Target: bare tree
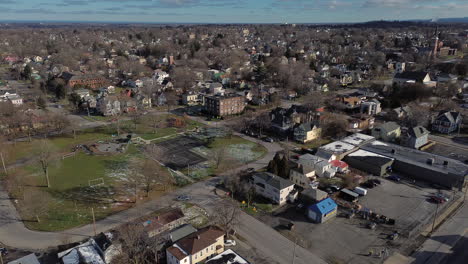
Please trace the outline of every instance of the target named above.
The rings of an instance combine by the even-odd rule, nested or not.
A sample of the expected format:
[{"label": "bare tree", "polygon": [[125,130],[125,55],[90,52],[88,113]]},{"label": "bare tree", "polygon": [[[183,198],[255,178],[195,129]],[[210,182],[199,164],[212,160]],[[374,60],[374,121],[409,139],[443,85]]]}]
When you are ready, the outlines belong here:
[{"label": "bare tree", "polygon": [[138,181],[145,192],[147,198],[150,192],[157,186],[161,186],[165,189],[167,185],[171,183],[171,179],[167,172],[163,170],[161,166],[154,161],[150,160],[145,160],[141,165],[138,174],[137,172]]},{"label": "bare tree", "polygon": [[130,263],[132,264],[159,263],[159,255],[162,249],[163,242],[162,237],[158,236],[150,238],[144,228],[140,223],[136,223],[132,224],[127,224],[121,227],[118,233],[118,240],[121,244],[121,248],[118,257],[114,258],[113,264],[126,264]]},{"label": "bare tree", "polygon": [[48,205],[50,200],[48,196],[48,193],[42,191],[37,188],[29,188],[31,189],[26,192],[25,193],[25,198],[23,201],[23,205],[21,209],[22,210],[26,210],[26,213],[35,218],[37,222],[41,222],[41,220],[40,216],[46,212],[48,208]]},{"label": "bare tree", "polygon": [[216,169],[218,169],[225,160],[226,158],[226,148],[225,146],[221,146],[221,147],[213,151],[213,159],[215,163]]},{"label": "bare tree", "polygon": [[225,187],[225,188],[229,190],[231,195],[231,198],[234,198],[234,194],[239,190],[240,184],[240,179],[238,175],[234,174],[235,175],[224,175],[223,178],[223,183]]},{"label": "bare tree", "polygon": [[227,236],[240,222],[239,218],[240,212],[240,208],[234,202],[230,202],[226,201],[226,202],[221,203],[215,208],[213,213],[211,216],[212,222],[221,228]]},{"label": "bare tree", "polygon": [[40,165],[46,179],[47,187],[50,189],[51,185],[49,177],[49,168],[54,158],[55,150],[54,146],[47,140],[45,139],[37,142],[35,149],[37,160]]}]

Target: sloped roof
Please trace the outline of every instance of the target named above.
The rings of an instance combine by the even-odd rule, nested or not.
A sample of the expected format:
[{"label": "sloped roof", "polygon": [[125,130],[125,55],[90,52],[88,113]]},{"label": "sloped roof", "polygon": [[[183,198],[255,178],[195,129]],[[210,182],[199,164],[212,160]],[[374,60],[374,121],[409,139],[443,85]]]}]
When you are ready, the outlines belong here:
[{"label": "sloped roof", "polygon": [[429,131],[425,128],[421,126],[418,126],[408,129],[408,134],[412,136],[418,138],[427,134],[429,134]]},{"label": "sloped roof", "polygon": [[385,123],[380,125],[379,128],[383,129],[388,132],[396,130],[400,128],[400,126],[395,122],[387,122]]},{"label": "sloped roof", "polygon": [[414,80],[421,83],[428,74],[427,72],[419,71],[404,71],[406,72],[398,73],[395,76],[395,78],[401,79],[405,79]]},{"label": "sloped roof", "polygon": [[441,111],[438,116],[437,119],[437,120],[442,121],[447,121],[451,123],[455,123],[458,118],[460,114],[459,112],[449,111]]},{"label": "sloped roof", "polygon": [[325,214],[329,213],[337,208],[337,205],[332,198],[327,198],[315,204],[310,206],[309,209],[321,214]]},{"label": "sloped roof", "polygon": [[268,172],[259,172],[254,175],[254,177],[260,178],[264,180],[266,184],[267,184],[279,190],[285,189],[285,188],[289,187],[294,184],[290,181]]},{"label": "sloped roof", "polygon": [[196,232],[197,232],[197,228],[196,230],[192,225],[188,224],[170,232],[170,237],[173,243],[187,236]]},{"label": "sloped roof", "polygon": [[210,226],[206,228],[202,229],[197,232],[192,234],[187,237],[180,240],[175,244],[190,255],[194,254],[215,243],[217,239],[224,236],[224,232],[218,228]]}]

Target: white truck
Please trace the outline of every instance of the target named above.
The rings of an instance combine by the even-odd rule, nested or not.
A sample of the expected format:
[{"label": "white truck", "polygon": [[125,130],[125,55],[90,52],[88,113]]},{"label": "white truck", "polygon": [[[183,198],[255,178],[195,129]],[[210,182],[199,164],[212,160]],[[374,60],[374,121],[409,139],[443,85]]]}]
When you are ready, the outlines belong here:
[{"label": "white truck", "polygon": [[365,196],[366,195],[368,190],[361,187],[356,187],[353,191],[358,194],[362,196]]}]

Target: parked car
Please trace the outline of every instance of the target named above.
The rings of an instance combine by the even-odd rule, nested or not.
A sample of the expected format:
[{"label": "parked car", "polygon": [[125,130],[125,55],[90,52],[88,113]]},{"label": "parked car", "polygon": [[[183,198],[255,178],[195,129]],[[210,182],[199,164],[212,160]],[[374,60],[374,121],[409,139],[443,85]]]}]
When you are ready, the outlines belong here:
[{"label": "parked car", "polygon": [[378,179],[370,179],[372,180],[368,180],[370,181],[377,185],[383,184],[382,183],[382,181]]},{"label": "parked car", "polygon": [[387,179],[397,182],[401,181],[401,178],[395,175],[390,175],[392,176],[387,177]]},{"label": "parked car", "polygon": [[1,249],[0,247],[0,255],[4,256],[8,255],[8,250],[7,249],[2,247]]},{"label": "parked car", "polygon": [[264,140],[265,141],[271,143],[275,142],[274,141],[273,139],[269,137],[265,137]]},{"label": "parked car", "polygon": [[374,230],[377,226],[378,225],[374,222],[369,222],[371,223],[368,223],[367,227],[372,230]]},{"label": "parked car", "polygon": [[337,192],[341,190],[341,188],[339,186],[335,185],[330,185],[329,187],[333,192]]},{"label": "parked car", "polygon": [[236,241],[234,240],[225,240],[224,244],[226,247],[235,246],[236,246]]},{"label": "parked car", "polygon": [[179,201],[187,201],[191,200],[191,197],[187,195],[181,195],[177,197],[176,200]]},{"label": "parked car", "polygon": [[445,200],[446,202],[449,201],[449,197],[448,197],[441,193],[437,193],[436,196],[440,198]]},{"label": "parked car", "polygon": [[446,202],[447,201],[443,198],[439,197],[435,195],[434,195],[430,197],[430,201],[437,204],[442,204]]},{"label": "parked car", "polygon": [[377,186],[378,185],[370,180],[367,181],[361,184],[361,186],[367,188],[367,189],[371,189]]}]

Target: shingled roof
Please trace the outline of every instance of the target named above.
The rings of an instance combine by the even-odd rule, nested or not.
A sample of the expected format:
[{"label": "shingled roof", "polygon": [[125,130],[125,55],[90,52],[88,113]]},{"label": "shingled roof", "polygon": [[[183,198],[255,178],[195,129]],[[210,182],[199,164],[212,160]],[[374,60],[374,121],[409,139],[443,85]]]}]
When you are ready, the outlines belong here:
[{"label": "shingled roof", "polygon": [[169,252],[179,259],[183,259],[186,256],[185,253],[191,255],[192,255],[206,248],[215,243],[217,239],[224,236],[224,232],[218,228],[210,226],[188,236],[180,240],[173,246],[167,249]]},{"label": "shingled roof", "polygon": [[404,71],[406,72],[398,73],[395,76],[395,78],[399,79],[403,79],[414,80],[417,82],[423,82],[424,78],[429,74],[427,72],[417,71]]}]

